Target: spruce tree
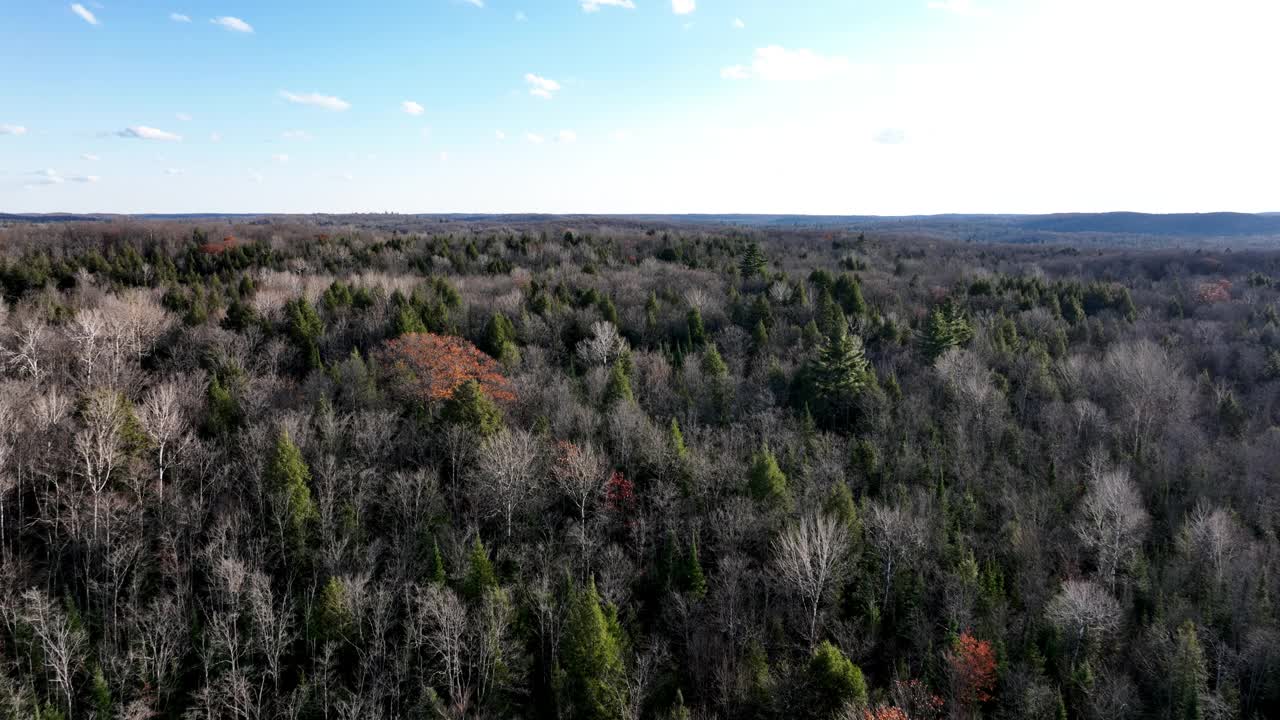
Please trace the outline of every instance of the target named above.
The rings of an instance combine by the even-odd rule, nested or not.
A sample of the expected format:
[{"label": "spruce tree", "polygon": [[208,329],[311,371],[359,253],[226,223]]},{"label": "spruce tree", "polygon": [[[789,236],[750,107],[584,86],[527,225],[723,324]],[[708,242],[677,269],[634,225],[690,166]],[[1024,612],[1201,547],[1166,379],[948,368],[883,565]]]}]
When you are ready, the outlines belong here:
[{"label": "spruce tree", "polygon": [[488,396],[476,380],[469,380],[456,388],[453,394],[443,407],[442,417],[446,422],[468,428],[482,437],[487,437],[497,433],[502,427],[503,423],[501,410],[497,406]]},{"label": "spruce tree", "polygon": [[676,418],[672,416],[669,432],[669,439],[672,452],[677,460],[684,460],[687,455],[687,450],[682,432]]},{"label": "spruce tree", "polygon": [[753,279],[761,275],[765,272],[767,265],[767,260],[762,249],[758,243],[751,243],[745,250],[740,262],[739,268],[743,279]]},{"label": "spruce tree", "polygon": [[699,559],[697,542],[696,537],[691,543],[689,552],[686,556],[682,573],[682,582],[684,590],[695,598],[700,600],[705,597],[707,590],[707,581]]},{"label": "spruce tree", "polygon": [[718,379],[727,376],[728,372],[727,366],[714,343],[708,345],[703,353],[701,364],[702,371],[707,377]]},{"label": "spruce tree", "polygon": [[1188,619],[1177,631],[1175,655],[1169,678],[1172,697],[1172,717],[1176,720],[1201,720],[1204,712],[1202,698],[1207,692],[1208,671],[1205,657],[1194,623]]},{"label": "spruce tree", "polygon": [[490,590],[498,586],[497,577],[487,550],[482,541],[477,536],[467,558],[468,568],[461,589],[464,596],[473,601],[480,599]]},{"label": "spruce tree", "polygon": [[812,716],[816,718],[829,718],[850,703],[859,704],[867,701],[867,690],[864,677],[859,667],[853,664],[836,646],[825,640],[813,651],[808,668],[808,675],[811,685],[811,704]]},{"label": "spruce tree", "polygon": [[774,455],[767,444],[754,456],[749,478],[749,486],[752,496],[757,500],[776,507],[789,507],[790,497],[786,476],[780,468]]},{"label": "spruce tree", "polygon": [[481,349],[491,356],[507,365],[511,365],[519,362],[520,355],[516,342],[516,334],[514,326],[510,319],[500,312],[495,312],[490,318],[486,325]]},{"label": "spruce tree", "polygon": [[310,487],[311,475],[298,447],[292,441],[287,431],[282,430],[278,436],[276,446],[267,465],[264,478],[268,487],[283,495],[288,505],[287,534],[296,548],[305,545],[311,526],[318,518],[318,513],[313,501]]},{"label": "spruce tree", "polygon": [[622,641],[615,621],[611,621],[602,608],[593,579],[586,588],[571,592],[570,605],[564,628],[560,654],[560,663],[563,676],[562,697],[573,720],[611,720],[622,716],[626,697],[625,672],[622,656]]},{"label": "spruce tree", "polygon": [[606,406],[611,406],[618,403],[633,403],[634,398],[626,368],[621,361],[612,365],[604,394],[604,401]]},{"label": "spruce tree", "polygon": [[690,347],[694,349],[701,348],[706,342],[706,333],[701,314],[695,307],[688,311],[686,321],[688,332]]},{"label": "spruce tree", "polygon": [[313,633],[319,639],[329,641],[337,641],[347,636],[353,628],[354,621],[348,606],[347,589],[345,584],[339,577],[330,577],[322,589],[316,604],[313,616]]},{"label": "spruce tree", "polygon": [[214,373],[206,395],[208,410],[205,426],[206,434],[215,437],[223,436],[235,431],[240,425],[240,410],[239,405],[223,382],[220,373]]}]

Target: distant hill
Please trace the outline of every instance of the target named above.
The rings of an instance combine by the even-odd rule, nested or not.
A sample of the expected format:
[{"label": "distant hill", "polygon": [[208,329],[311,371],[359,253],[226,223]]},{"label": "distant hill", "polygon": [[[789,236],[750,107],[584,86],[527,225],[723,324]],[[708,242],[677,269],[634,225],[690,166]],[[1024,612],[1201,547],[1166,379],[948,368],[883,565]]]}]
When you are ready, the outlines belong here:
[{"label": "distant hill", "polygon": [[1083,232],[1177,236],[1209,236],[1213,237],[1236,236],[1280,235],[1280,215],[1224,213],[1153,215],[1137,213],[1116,212],[1099,214],[1071,214],[1040,216],[1025,219],[1017,224],[1027,229],[1069,233]]}]

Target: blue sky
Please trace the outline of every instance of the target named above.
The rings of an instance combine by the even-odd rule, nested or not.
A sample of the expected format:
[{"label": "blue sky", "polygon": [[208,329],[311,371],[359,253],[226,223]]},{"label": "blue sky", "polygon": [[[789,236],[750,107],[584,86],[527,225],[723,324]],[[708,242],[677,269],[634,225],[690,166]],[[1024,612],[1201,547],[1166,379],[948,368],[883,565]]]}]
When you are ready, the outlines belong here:
[{"label": "blue sky", "polygon": [[1273,74],[1280,58],[1271,34],[1280,21],[1275,0],[805,0],[381,0],[365,3],[108,0],[75,4],[50,0],[11,0],[0,14],[0,211],[155,212],[772,212],[828,213],[1279,210],[1274,191],[1280,148]]}]

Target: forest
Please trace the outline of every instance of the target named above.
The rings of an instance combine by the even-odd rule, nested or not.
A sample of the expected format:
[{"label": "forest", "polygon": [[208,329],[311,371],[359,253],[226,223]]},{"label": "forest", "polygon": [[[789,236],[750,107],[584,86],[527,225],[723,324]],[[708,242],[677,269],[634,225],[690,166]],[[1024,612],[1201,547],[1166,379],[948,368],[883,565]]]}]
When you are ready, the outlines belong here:
[{"label": "forest", "polygon": [[930,720],[991,718],[1204,720],[1280,717],[1280,250],[1257,247],[965,242],[892,230],[795,229],[614,218],[441,219],[372,217],[325,221],[304,217],[11,223],[0,230],[0,718],[18,720],[336,720],[418,718]]}]

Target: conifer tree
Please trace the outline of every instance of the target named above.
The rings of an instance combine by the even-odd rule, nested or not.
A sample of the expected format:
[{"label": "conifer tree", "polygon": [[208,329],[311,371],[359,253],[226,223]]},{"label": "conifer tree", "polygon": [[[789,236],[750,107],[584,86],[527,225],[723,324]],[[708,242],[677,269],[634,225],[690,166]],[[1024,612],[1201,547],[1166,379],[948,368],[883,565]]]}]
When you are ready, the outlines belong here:
[{"label": "conifer tree", "polygon": [[216,437],[223,436],[235,431],[240,426],[240,410],[239,405],[224,384],[220,373],[214,373],[206,394],[208,413],[205,425],[205,430],[208,435]]},{"label": "conifer tree", "polygon": [[619,403],[630,403],[635,401],[624,363],[618,362],[611,367],[607,385],[604,394],[604,401],[607,407]]},{"label": "conifer tree", "polygon": [[442,410],[442,417],[446,422],[467,427],[482,437],[488,437],[498,432],[503,425],[502,412],[483,390],[477,380],[468,380],[456,388]]},{"label": "conifer tree", "polygon": [[742,276],[745,280],[753,279],[761,275],[765,272],[767,265],[767,260],[759,244],[753,242],[747,246],[741,259],[739,268]]},{"label": "conifer tree", "polygon": [[607,617],[601,606],[595,583],[592,579],[586,588],[572,592],[561,645],[560,664],[563,675],[562,698],[567,706],[568,714],[574,720],[609,720],[622,717],[626,697],[625,674],[622,656],[622,642],[616,622]]},{"label": "conifer tree", "polygon": [[437,538],[433,536],[432,541],[432,561],[431,583],[443,586],[447,581],[447,573],[442,554],[440,550]]},{"label": "conifer tree", "polygon": [[462,584],[462,594],[470,600],[479,600],[490,590],[498,586],[497,578],[487,550],[482,541],[477,536],[467,558],[468,568]]},{"label": "conifer tree", "polygon": [[701,314],[696,308],[691,308],[688,313],[686,321],[688,332],[690,347],[694,349],[702,347],[706,342],[706,333]]},{"label": "conifer tree", "polygon": [[1177,631],[1175,655],[1169,678],[1172,692],[1172,717],[1176,720],[1200,720],[1204,713],[1202,698],[1207,692],[1208,671],[1204,654],[1194,623],[1188,619]]},{"label": "conifer tree", "polygon": [[678,422],[676,418],[672,416],[669,432],[669,439],[672,452],[677,460],[684,460],[687,455],[687,450],[684,438]]},{"label": "conifer tree", "polygon": [[697,541],[695,537],[690,546],[690,550],[685,559],[682,575],[682,583],[686,592],[698,599],[705,597],[707,590],[707,581],[699,558]]},{"label": "conifer tree", "polygon": [[710,343],[704,350],[701,365],[703,373],[709,377],[718,379],[727,376],[728,372],[728,368],[714,343]]},{"label": "conifer tree", "polygon": [[519,363],[520,355],[516,341],[516,334],[514,326],[510,319],[500,312],[495,312],[490,318],[485,328],[482,349],[492,357],[508,365]]},{"label": "conifer tree", "polygon": [[292,441],[287,431],[282,430],[278,436],[276,446],[267,465],[264,478],[268,486],[283,495],[288,507],[287,532],[291,541],[298,547],[305,545],[311,526],[318,518],[318,513],[313,501],[310,487],[311,475],[298,447]]},{"label": "conifer tree", "polygon": [[867,689],[862,671],[845,656],[838,648],[828,641],[824,641],[813,651],[808,668],[808,674],[811,684],[811,702],[812,716],[816,718],[828,718],[849,704],[864,704],[867,699]]},{"label": "conifer tree", "polygon": [[787,507],[791,503],[786,476],[781,470],[773,453],[766,444],[754,457],[750,472],[749,485],[752,496],[757,500],[776,507]]}]

